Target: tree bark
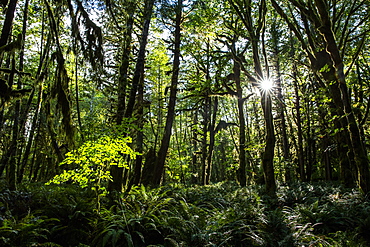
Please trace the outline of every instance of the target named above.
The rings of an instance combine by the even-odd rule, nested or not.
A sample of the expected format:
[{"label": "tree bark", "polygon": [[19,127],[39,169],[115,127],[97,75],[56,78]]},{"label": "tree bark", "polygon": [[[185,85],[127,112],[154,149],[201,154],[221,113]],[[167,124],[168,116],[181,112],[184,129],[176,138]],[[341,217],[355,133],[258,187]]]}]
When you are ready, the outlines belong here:
[{"label": "tree bark", "polygon": [[[14,116],[12,132],[12,139],[10,149],[10,153],[7,166],[8,166],[7,171],[7,175],[8,185],[10,190],[16,190],[16,180],[17,160],[19,151],[18,148],[18,141],[20,126],[20,100],[17,100],[15,104]],[[13,85],[12,81],[14,81],[14,72],[12,72],[9,77],[8,81],[9,85]],[[12,61],[12,71],[16,70],[15,69],[15,59],[13,56]],[[20,89],[21,85],[19,80],[17,84],[17,89]]]},{"label": "tree bark", "polygon": [[[138,129],[136,137],[136,150],[137,152],[142,154],[144,150],[143,146],[144,144],[144,136],[143,132],[144,124],[144,80],[141,80],[141,81],[138,88],[138,105],[137,113],[138,115],[138,125],[137,127]],[[127,190],[128,191],[130,190],[132,186],[139,185],[141,177],[142,165],[143,158],[142,155],[138,155],[135,160],[132,175],[132,177],[129,183]]]},{"label": "tree bark", "polygon": [[140,79],[144,74],[145,57],[146,47],[148,41],[148,37],[150,25],[153,9],[154,4],[154,0],[146,0],[145,5],[144,18],[139,51],[135,68],[134,75],[131,85],[130,93],[129,97],[124,116],[126,118],[131,118],[134,108],[135,100]]},{"label": "tree bark", "polygon": [[278,112],[280,120],[280,124],[282,145],[282,149],[284,165],[285,173],[285,181],[287,182],[291,180],[290,170],[288,167],[290,164],[290,156],[289,143],[287,131],[287,127],[285,113],[285,109],[284,96],[282,92],[281,70],[280,65],[281,61],[280,60],[280,55],[279,44],[280,40],[281,28],[275,21],[280,21],[277,17],[277,13],[274,13],[274,17],[275,19],[273,23],[271,28],[272,48],[272,54],[274,63],[274,67],[276,74],[276,91],[277,91],[276,95],[278,102]]},{"label": "tree bark", "polygon": [[[26,117],[29,112],[30,107],[32,100],[34,96],[34,92],[35,90],[33,89],[28,101],[27,105],[24,111],[21,115],[20,124],[20,131],[19,132],[23,135],[25,123],[26,121]],[[27,26],[28,12],[29,0],[26,0],[23,13],[22,35],[22,36],[25,41]],[[22,179],[24,171],[25,165],[23,165],[22,158],[21,160],[22,155],[19,155],[19,160],[17,163],[18,174],[17,175],[17,183],[20,183]],[[22,42],[21,51],[20,50],[19,61],[19,66],[18,70],[23,72],[24,68],[24,42]],[[22,87],[22,77],[18,78],[18,83],[17,88],[19,91]],[[30,133],[30,136],[33,136],[33,133]],[[20,105],[20,101],[18,102],[17,100],[17,104],[19,103]]]},{"label": "tree bark", "polygon": [[199,182],[199,173],[198,164],[197,160],[198,160],[197,156],[198,150],[198,143],[197,138],[198,140],[198,130],[197,132],[196,127],[198,124],[198,109],[196,109],[191,113],[193,114],[192,119],[192,139],[191,143],[192,147],[192,160],[191,165],[192,179],[191,183],[196,184],[200,183]]},{"label": "tree bark", "polygon": [[7,44],[9,37],[10,36],[13,22],[15,11],[17,3],[17,0],[10,0],[8,4],[8,5],[4,22],[2,29],[2,32],[0,38],[0,47],[1,47]]}]

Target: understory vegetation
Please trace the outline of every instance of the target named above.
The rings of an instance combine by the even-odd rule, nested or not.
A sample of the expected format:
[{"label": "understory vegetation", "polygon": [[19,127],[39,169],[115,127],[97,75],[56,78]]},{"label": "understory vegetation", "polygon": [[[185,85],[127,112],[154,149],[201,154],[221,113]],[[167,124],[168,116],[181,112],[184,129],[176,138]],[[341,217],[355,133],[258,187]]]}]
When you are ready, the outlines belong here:
[{"label": "understory vegetation", "polygon": [[60,246],[73,247],[104,247],[179,246],[183,247],[294,246],[370,246],[370,74],[370,0],[51,0],[0,0],[0,82],[0,247]]},{"label": "understory vegetation", "polygon": [[368,233],[370,226],[370,201],[356,190],[346,189],[337,183],[299,183],[278,186],[276,199],[265,195],[265,188],[260,186],[241,187],[233,182],[224,182],[205,186],[188,186],[173,184],[154,189],[150,189],[143,186],[135,187],[129,192],[121,196],[113,203],[105,196],[98,207],[94,192],[87,188],[81,188],[71,184],[59,185],[27,184],[17,191],[2,190],[0,194],[0,246],[152,246],[325,246],[369,246],[370,240]]}]

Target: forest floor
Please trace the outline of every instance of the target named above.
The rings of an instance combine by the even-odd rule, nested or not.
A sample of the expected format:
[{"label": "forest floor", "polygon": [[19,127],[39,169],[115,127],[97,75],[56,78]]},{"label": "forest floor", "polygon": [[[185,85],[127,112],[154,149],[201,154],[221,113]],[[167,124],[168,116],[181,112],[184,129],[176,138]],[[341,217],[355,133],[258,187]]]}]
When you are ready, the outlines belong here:
[{"label": "forest floor", "polygon": [[193,247],[216,246],[370,246],[370,200],[354,189],[346,189],[335,183],[298,183],[278,187],[277,198],[266,197],[262,186],[251,186],[242,188],[232,181],[205,186],[187,186],[174,184],[155,189],[140,187],[135,188],[112,203],[106,197],[97,199],[94,192],[88,189],[82,189],[73,185],[58,185],[28,184],[16,191],[0,190],[0,246],[86,246],[189,246]]}]

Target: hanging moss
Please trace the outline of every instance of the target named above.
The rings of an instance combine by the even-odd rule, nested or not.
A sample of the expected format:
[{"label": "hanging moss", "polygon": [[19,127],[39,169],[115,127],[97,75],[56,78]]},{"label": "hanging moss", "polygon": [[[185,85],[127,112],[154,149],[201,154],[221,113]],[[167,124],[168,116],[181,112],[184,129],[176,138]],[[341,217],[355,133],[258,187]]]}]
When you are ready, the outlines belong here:
[{"label": "hanging moss", "polygon": [[57,26],[54,14],[47,0],[45,0],[45,5],[47,9],[50,22],[50,26],[51,30],[55,35],[54,37],[56,45],[56,52],[52,54],[52,58],[56,59],[57,65],[55,73],[55,81],[54,86],[51,92],[52,98],[57,98],[57,110],[60,110],[62,114],[62,122],[66,137],[67,140],[70,145],[73,146],[74,134],[74,129],[72,123],[70,102],[69,83],[70,78],[68,76],[67,71],[65,67],[65,60],[62,53],[62,49],[60,45],[59,39],[59,35]]},{"label": "hanging moss", "polygon": [[57,110],[60,110],[62,114],[62,119],[63,129],[65,133],[67,140],[69,144],[73,145],[74,135],[74,128],[72,123],[71,112],[71,104],[69,88],[69,82],[70,78],[68,76],[67,71],[65,67],[65,62],[64,58],[62,54],[57,51],[54,55],[56,56],[57,66],[55,76],[55,80],[54,87],[52,91],[52,97],[57,99]]},{"label": "hanging moss", "polygon": [[103,41],[101,28],[94,23],[90,18],[88,14],[80,1],[76,0],[77,8],[76,15],[72,15],[72,22],[76,24],[77,22],[77,14],[80,13],[82,18],[82,22],[84,26],[83,28],[85,31],[85,41],[82,41],[79,31],[74,26],[74,31],[76,38],[80,40],[80,44],[86,43],[86,48],[85,45],[80,46],[83,50],[84,57],[89,60],[90,63],[94,69],[97,69],[103,65],[104,56],[103,55],[103,46],[102,48]]}]

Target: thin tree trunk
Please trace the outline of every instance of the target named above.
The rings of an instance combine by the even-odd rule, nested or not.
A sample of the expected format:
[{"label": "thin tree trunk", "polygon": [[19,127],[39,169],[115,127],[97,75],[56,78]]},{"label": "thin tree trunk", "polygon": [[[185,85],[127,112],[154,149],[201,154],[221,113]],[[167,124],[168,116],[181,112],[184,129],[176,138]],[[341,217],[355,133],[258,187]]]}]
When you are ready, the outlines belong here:
[{"label": "thin tree trunk", "polygon": [[36,109],[33,118],[27,144],[23,155],[22,161],[20,165],[20,170],[18,176],[18,183],[22,183],[21,182],[23,178],[25,169],[27,165],[28,160],[33,142],[35,133],[36,133],[36,129],[38,121],[38,117],[40,110],[41,106],[42,92],[42,85],[40,85],[39,88],[38,96],[37,100]]},{"label": "thin tree trunk", "polygon": [[199,174],[197,162],[198,143],[197,138],[198,140],[198,133],[195,126],[199,125],[198,124],[198,112],[197,108],[193,113],[192,122],[193,129],[192,127],[192,142],[191,140],[192,146],[192,160],[191,165],[192,179],[191,183],[194,184],[200,183],[199,182]]},{"label": "thin tree trunk", "polygon": [[299,173],[301,181],[306,181],[306,176],[305,163],[303,147],[303,137],[302,122],[300,110],[301,108],[301,104],[300,100],[299,89],[297,79],[298,81],[297,74],[297,70],[296,65],[293,65],[293,80],[295,96],[295,107],[296,115],[297,135],[297,142],[298,148],[297,152],[298,162]]},{"label": "thin tree trunk", "polygon": [[[19,132],[23,133],[27,114],[29,113],[29,109],[31,105],[32,99],[33,99],[35,90],[33,89],[28,101],[26,108],[24,111],[20,120],[20,127],[19,125],[21,131]],[[27,25],[28,13],[29,0],[26,0],[23,14],[24,14],[23,18],[22,35],[22,36],[25,41]],[[21,157],[21,155],[19,155],[18,169],[18,173],[17,182],[20,183],[22,179],[24,171],[25,166],[23,164]],[[22,45],[19,57],[19,71],[23,71],[24,67],[24,42],[22,42]],[[21,78],[18,78],[18,83],[17,88],[18,90],[22,88],[22,85]],[[33,139],[33,134],[31,131],[30,135]],[[26,148],[29,146],[27,142]],[[28,151],[29,153],[29,150],[25,150]]]},{"label": "thin tree trunk", "polygon": [[201,160],[200,165],[201,163],[201,182],[202,186],[207,184],[206,180],[207,164],[207,155],[208,137],[208,133],[210,117],[210,107],[211,101],[207,91],[207,95],[205,97],[203,105],[203,110],[202,117],[203,115],[202,128],[202,139]]},{"label": "thin tree trunk", "polygon": [[262,164],[264,171],[265,176],[266,190],[268,194],[274,196],[276,191],[276,186],[273,163],[274,155],[275,140],[273,120],[272,112],[272,108],[271,95],[267,93],[263,93],[263,97],[261,99],[261,104],[263,109],[265,122],[266,140],[265,148],[264,152],[262,156]]},{"label": "thin tree trunk", "polygon": [[128,17],[126,22],[126,26],[124,34],[123,50],[122,59],[119,71],[118,88],[118,97],[117,106],[116,121],[117,125],[121,125],[123,118],[125,110],[127,89],[128,81],[128,74],[130,62],[132,35],[134,20],[134,15],[135,7],[131,1],[127,9],[128,13]]},{"label": "thin tree trunk", "polygon": [[78,76],[78,57],[76,45],[75,46],[75,57],[76,55],[75,62],[75,94],[76,104],[77,118],[80,131],[80,135],[83,142],[84,142],[84,134],[82,126],[81,115],[79,100],[79,93]]},{"label": "thin tree trunk", "polygon": [[287,126],[285,116],[285,108],[284,97],[282,91],[281,72],[280,65],[279,48],[278,46],[279,38],[277,30],[278,27],[275,22],[272,31],[271,29],[272,34],[273,44],[273,58],[275,63],[274,65],[275,71],[277,75],[276,84],[278,105],[281,130],[282,148],[285,173],[285,181],[291,181],[291,175],[288,167],[290,159],[290,154],[288,137],[287,132]]},{"label": "thin tree trunk", "polygon": [[[8,184],[10,190],[16,190],[16,174],[17,166],[18,145],[19,130],[20,128],[19,124],[20,120],[20,100],[17,100],[15,104],[15,108],[13,126],[12,133],[11,150],[8,162],[8,172],[7,176]],[[9,85],[14,84],[10,82],[14,80],[14,72],[12,72],[9,77]],[[12,71],[16,70],[15,69],[15,59],[13,56],[12,63]],[[17,85],[17,89],[21,89],[21,83],[19,79],[18,81]]]},{"label": "thin tree trunk", "polygon": [[[138,117],[138,125],[137,127],[138,129],[136,137],[136,151],[140,153],[143,153],[144,136],[143,132],[144,122],[144,80],[141,80],[141,81],[138,88],[138,101],[137,103],[138,107],[137,111]],[[134,167],[131,180],[129,181],[129,185],[127,189],[128,192],[131,188],[131,187],[135,185],[139,185],[141,177],[142,163],[143,159],[142,155],[138,155],[135,160]]]},{"label": "thin tree trunk", "polygon": [[210,127],[210,139],[208,151],[207,164],[206,174],[205,181],[206,179],[206,184],[210,184],[211,179],[212,167],[212,162],[214,150],[215,140],[215,125],[217,116],[218,106],[218,99],[216,96],[213,101],[212,117]]},{"label": "thin tree trunk", "polygon": [[246,186],[246,150],[245,152],[246,144],[246,137],[245,130],[246,126],[244,113],[244,109],[243,104],[244,106],[243,91],[241,86],[241,82],[240,73],[241,71],[239,62],[238,62],[234,60],[233,69],[235,83],[237,91],[238,119],[239,117],[239,168],[237,171],[237,177],[241,186],[243,187]]},{"label": "thin tree trunk", "polygon": [[164,133],[160,147],[158,153],[153,181],[153,184],[158,185],[160,184],[163,172],[168,149],[172,132],[172,127],[175,116],[175,109],[177,90],[178,81],[180,65],[180,56],[181,34],[182,12],[182,0],[177,0],[176,13],[175,27],[174,38],[174,58],[173,63],[171,83],[170,90],[170,95]]},{"label": "thin tree trunk", "polygon": [[[14,123],[13,130],[13,142],[12,140],[14,152],[10,158],[9,165],[9,188],[12,190],[16,190],[17,180],[17,170],[20,166],[20,151],[19,140],[20,132],[23,132],[23,128],[24,120],[22,122],[21,115],[22,117],[21,110],[21,99],[17,99],[15,106]],[[23,12],[22,38],[24,38],[26,33],[27,23],[28,10],[29,0],[27,0]],[[20,42],[22,43],[19,58],[19,66],[18,70],[23,72],[24,64],[24,49],[23,40]],[[22,89],[22,79],[18,76],[17,86],[17,90]],[[8,80],[14,80],[14,72],[12,72]],[[15,69],[15,59],[13,56],[13,66],[12,70]],[[32,98],[31,97],[27,108],[28,109]],[[33,97],[33,92],[30,96]],[[9,83],[10,85],[14,83]]]},{"label": "thin tree trunk", "polygon": [[[15,154],[16,148],[17,140],[18,130],[18,126],[18,122],[14,122],[13,129],[13,134],[11,143],[7,152],[3,154],[3,156],[0,162],[0,177],[4,170],[9,163],[9,159],[12,163],[12,167],[9,167],[9,177],[8,177],[11,181],[7,180],[11,189],[15,189],[15,183],[16,169],[14,161],[12,160]],[[0,47],[5,46],[8,42],[11,33],[14,16],[17,3],[17,0],[10,0],[7,7],[5,18],[0,38]],[[15,62],[13,57],[12,71],[9,76],[8,82],[9,88],[13,84],[14,76]],[[18,121],[18,117],[17,114],[19,114],[19,108],[17,113],[16,109],[15,116],[15,121]],[[0,54],[0,58],[2,59],[2,54]],[[17,102],[16,107],[17,109]]]},{"label": "thin tree trunk", "polygon": [[311,117],[311,99],[310,99],[306,97],[305,100],[306,105],[306,109],[307,115],[306,114],[307,122],[307,130],[306,134],[307,138],[306,155],[307,159],[306,172],[306,179],[309,183],[310,182],[312,178],[313,168],[314,156],[312,155],[312,151],[314,143],[312,136]]},{"label": "thin tree trunk", "polygon": [[148,42],[148,37],[150,25],[151,18],[153,10],[154,0],[147,0],[145,3],[144,19],[139,51],[135,68],[134,75],[131,85],[130,93],[129,97],[124,116],[126,118],[131,118],[133,113],[134,107],[138,86],[140,82],[140,78],[144,75],[144,71],[146,46]]},{"label": "thin tree trunk", "polygon": [[[154,0],[147,0],[145,3],[144,12],[144,16],[143,21],[141,38],[139,51],[135,68],[134,76],[132,81],[129,99],[126,108],[125,112],[124,117],[128,119],[132,117],[138,86],[140,82],[141,77],[144,76],[145,55],[147,42],[148,42],[148,37],[150,25],[151,18],[153,10]],[[112,166],[110,172],[113,180],[109,182],[108,189],[110,191],[116,191],[121,192],[123,183],[123,175],[124,167]]]}]

